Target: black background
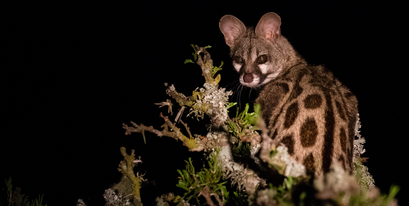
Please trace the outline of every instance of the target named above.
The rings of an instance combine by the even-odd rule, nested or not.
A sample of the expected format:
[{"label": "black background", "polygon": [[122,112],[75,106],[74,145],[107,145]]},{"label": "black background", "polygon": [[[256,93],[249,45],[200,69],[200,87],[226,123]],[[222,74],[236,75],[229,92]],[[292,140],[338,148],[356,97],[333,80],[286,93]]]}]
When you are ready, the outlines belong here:
[{"label": "black background", "polygon": [[[189,95],[192,90],[203,85],[204,80],[199,68],[194,65],[183,65],[184,60],[191,57],[192,48],[188,44],[211,45],[210,52],[216,65],[225,61],[221,84],[233,90],[237,76],[228,57],[229,50],[218,27],[218,21],[225,14],[235,15],[247,25],[255,25],[263,14],[272,11],[280,15],[282,19],[281,31],[289,40],[297,51],[311,64],[323,64],[358,97],[362,126],[361,133],[367,140],[365,147],[367,151],[363,156],[369,157],[368,168],[382,192],[387,193],[392,183],[402,186],[398,196],[401,205],[407,204],[407,136],[407,89],[408,3],[388,1],[382,4],[349,3],[345,1],[338,3],[273,2],[243,1],[225,2],[191,1],[181,2],[110,1],[78,2],[40,1],[4,3],[1,7],[2,55],[0,80],[1,88],[1,179],[12,177],[14,186],[22,187],[22,192],[34,199],[39,193],[44,194],[44,203],[51,205],[74,205],[80,197],[89,205],[103,205],[103,191],[119,181],[121,176],[116,167],[122,159],[118,148],[136,149],[136,156],[142,156],[143,163],[137,167],[151,181],[142,190],[142,201],[147,205],[154,205],[156,196],[173,191],[182,192],[174,186],[177,182],[177,168],[183,169],[189,156],[201,157],[201,153],[190,153],[181,143],[169,138],[147,134],[147,145],[143,143],[142,134],[125,135],[121,125],[132,121],[159,128],[162,123],[158,113],[167,111],[152,104],[168,99],[163,82],[174,84],[179,91]],[[242,96],[248,96],[248,90],[244,90]],[[205,134],[205,130],[192,132]],[[232,100],[238,99],[237,93]]]}]

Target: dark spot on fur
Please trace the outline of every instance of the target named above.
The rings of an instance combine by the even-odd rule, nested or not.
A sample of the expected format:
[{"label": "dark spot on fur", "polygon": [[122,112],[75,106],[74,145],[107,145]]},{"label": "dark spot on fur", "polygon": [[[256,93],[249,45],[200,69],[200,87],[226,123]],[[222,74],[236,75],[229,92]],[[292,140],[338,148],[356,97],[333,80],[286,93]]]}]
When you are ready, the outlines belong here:
[{"label": "dark spot on fur", "polygon": [[287,94],[289,90],[289,87],[287,83],[280,83],[278,84],[283,90],[284,94]]},{"label": "dark spot on fur", "polygon": [[299,87],[295,88],[295,92],[296,96],[294,97],[297,97],[302,93],[303,89],[302,87],[298,86]]},{"label": "dark spot on fur", "polygon": [[300,132],[301,145],[304,147],[310,147],[315,145],[317,139],[318,133],[318,128],[316,122],[314,118],[307,118],[305,122],[303,123],[301,127]]},{"label": "dark spot on fur", "polygon": [[332,103],[332,98],[330,94],[329,93],[328,89],[321,87],[322,91],[323,90],[326,101],[327,110],[325,113],[325,126],[326,130],[324,134],[324,144],[322,154],[322,165],[323,171],[324,173],[328,173],[330,171],[330,167],[332,162],[333,151],[334,131],[335,120],[333,108]]},{"label": "dark spot on fur", "polygon": [[271,137],[272,140],[273,138],[273,141],[276,137],[277,135],[277,131],[276,129]]},{"label": "dark spot on fur", "polygon": [[282,138],[284,139],[281,140],[281,144],[282,142],[288,149],[288,153],[291,155],[295,154],[294,153],[294,141],[292,135],[288,135]]},{"label": "dark spot on fur", "polygon": [[294,122],[298,115],[299,110],[297,101],[296,103],[291,104],[287,109],[285,117],[284,128],[288,129],[288,128],[292,126]]},{"label": "dark spot on fur", "polygon": [[320,107],[322,103],[322,99],[320,95],[318,94],[311,94],[313,95],[308,95],[304,100],[304,104],[305,108],[310,109],[315,109]]},{"label": "dark spot on fur", "polygon": [[315,164],[314,158],[312,153],[311,153],[304,159],[303,164],[306,168],[307,174],[314,174],[315,172],[315,168],[314,164]]},{"label": "dark spot on fur", "polygon": [[296,98],[303,92],[303,88],[299,86],[298,82],[295,86],[295,87],[291,94],[289,98],[289,101],[291,101]]},{"label": "dark spot on fur", "polygon": [[[346,142],[347,148],[347,152],[344,157],[349,170],[349,171],[351,175],[353,171],[349,168],[352,168],[353,146],[354,139],[355,135],[355,127],[358,109],[357,106],[357,100],[354,94],[348,90],[345,86],[341,86],[340,88],[342,91],[345,98],[341,100],[344,106],[344,110],[348,123],[348,129]],[[341,93],[341,91],[338,92]]]},{"label": "dark spot on fur", "polygon": [[345,130],[343,127],[341,127],[339,136],[340,138],[340,142],[342,149],[345,154],[347,154],[346,152],[348,151],[346,150],[347,144],[347,138]]},{"label": "dark spot on fur", "polygon": [[[349,168],[352,168],[352,164],[353,150],[355,134],[355,126],[357,119],[358,108],[357,107],[357,100],[355,96],[350,92],[349,91],[344,94],[347,98],[347,100],[345,104],[347,106],[346,109],[348,121],[348,135],[347,144],[349,145],[348,149],[348,153],[346,157],[347,163],[349,166]],[[352,170],[348,171],[352,174]]]},{"label": "dark spot on fur", "polygon": [[341,105],[338,101],[334,102],[336,103],[336,106],[340,117],[345,121],[346,121],[346,116],[344,110]]}]

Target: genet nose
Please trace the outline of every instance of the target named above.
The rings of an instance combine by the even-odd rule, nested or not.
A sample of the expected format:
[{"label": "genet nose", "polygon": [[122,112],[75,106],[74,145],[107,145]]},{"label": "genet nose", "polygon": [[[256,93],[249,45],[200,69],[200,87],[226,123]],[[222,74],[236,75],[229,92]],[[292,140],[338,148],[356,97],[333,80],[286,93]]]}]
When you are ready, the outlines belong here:
[{"label": "genet nose", "polygon": [[245,83],[252,83],[254,78],[252,73],[245,73],[243,78]]}]

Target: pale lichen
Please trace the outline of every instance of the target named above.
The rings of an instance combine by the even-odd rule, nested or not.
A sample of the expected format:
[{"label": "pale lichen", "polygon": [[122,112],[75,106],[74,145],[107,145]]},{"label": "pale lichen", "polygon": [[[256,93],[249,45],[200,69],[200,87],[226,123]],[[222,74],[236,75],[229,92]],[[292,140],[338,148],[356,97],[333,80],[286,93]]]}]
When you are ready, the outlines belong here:
[{"label": "pale lichen", "polygon": [[110,188],[106,190],[103,196],[106,202],[105,206],[129,206],[131,205],[130,198],[128,197],[124,197],[120,194],[114,190]]},{"label": "pale lichen", "polygon": [[356,158],[359,158],[361,154],[365,153],[365,150],[363,144],[366,142],[364,137],[361,136],[360,133],[361,124],[360,123],[359,114],[357,114],[357,120],[355,126],[355,131],[354,148],[353,160],[355,163]]},{"label": "pale lichen", "polygon": [[348,205],[348,202],[351,196],[358,194],[361,190],[359,186],[356,182],[355,178],[344,170],[340,162],[337,162],[331,166],[331,172],[325,174],[314,179],[314,186],[318,191],[316,197],[319,199],[337,199],[344,205]]},{"label": "pale lichen", "polygon": [[232,156],[231,149],[229,143],[221,148],[219,154],[218,159],[223,167],[225,173],[224,177],[231,179],[232,185],[236,185],[241,190],[245,191],[250,194],[253,194],[256,190],[257,187],[262,186],[266,186],[265,180],[259,177],[253,170],[246,168],[241,164],[234,161]]},{"label": "pale lichen", "polygon": [[[260,160],[275,168],[279,174],[286,176],[286,181],[291,180],[295,176],[297,181],[307,177],[305,166],[296,162],[288,153],[287,148],[283,145],[276,145],[269,136],[264,121],[253,121],[260,117],[256,113],[248,113],[247,109],[235,118],[229,118],[227,109],[234,104],[228,102],[228,98],[233,93],[217,86],[221,75],[214,76],[221,67],[214,67],[213,62],[205,47],[192,46],[195,50],[194,59],[201,68],[205,81],[202,88],[197,88],[190,97],[177,92],[174,85],[167,86],[166,93],[176,101],[181,108],[178,112],[174,122],[171,122],[167,116],[161,115],[165,122],[161,131],[142,124],[138,125],[132,122],[133,128],[124,124],[123,128],[126,129],[126,134],[137,132],[144,134],[144,131],[152,132],[161,137],[166,136],[179,140],[192,151],[204,151],[211,155],[218,154],[217,160],[223,170],[224,178],[228,179],[242,191],[246,191],[249,196],[257,195],[255,192],[259,186],[259,200],[267,205],[281,204],[283,200],[290,203],[291,191],[289,185],[294,183],[283,182],[288,186],[281,186],[286,190],[279,190],[278,187],[262,190],[266,185],[266,180],[262,179],[252,170],[233,160],[233,154],[239,156],[243,154],[248,155],[260,166]],[[366,151],[363,147],[365,140],[360,134],[359,113],[355,125],[355,135],[353,151],[354,176],[346,173],[339,163],[334,163],[331,168],[331,172],[321,175],[314,180],[314,186],[317,191],[316,198],[321,199],[332,199],[343,205],[348,205],[348,199],[362,191],[369,191],[368,195],[377,195],[372,177],[368,172],[368,168],[362,165],[360,155]],[[207,114],[211,122],[206,135],[191,134],[188,126],[182,120],[185,108],[191,108],[187,116],[191,115],[200,120]],[[173,113],[171,100],[156,104],[161,107],[168,106],[168,112]],[[186,129],[188,136],[184,135],[176,123],[182,123]],[[159,205],[168,205],[168,201],[163,197],[157,199]],[[204,190],[199,195],[209,198],[209,194]],[[190,205],[182,199],[178,205]],[[254,130],[261,130],[260,134]],[[255,158],[256,154],[259,154],[259,158]],[[277,195],[282,196],[277,199]],[[122,197],[117,195],[117,199]]]},{"label": "pale lichen", "polygon": [[276,168],[280,174],[287,176],[297,177],[306,175],[306,171],[305,166],[301,164],[296,162],[294,158],[293,158],[289,155],[287,147],[281,145],[276,148],[275,150],[274,147],[272,150],[274,154],[269,159],[268,163]]},{"label": "pale lichen", "polygon": [[139,173],[135,174],[133,170],[134,167],[140,162],[141,162],[140,159],[136,160],[135,159],[135,150],[132,150],[130,155],[127,154],[125,146],[120,148],[121,153],[124,158],[125,159],[120,162],[118,169],[118,171],[122,173],[123,175],[123,180],[127,180],[128,178],[132,184],[132,193],[129,194],[132,196],[133,202],[136,206],[141,206],[143,205],[141,201],[140,190],[140,183],[146,179],[143,179],[143,175],[139,175]]},{"label": "pale lichen", "polygon": [[371,174],[369,173],[368,168],[359,161],[356,161],[355,164],[355,168],[353,172],[354,175],[358,184],[363,188],[368,189],[368,190],[374,188],[375,186],[375,182]]},{"label": "pale lichen", "polygon": [[228,118],[227,107],[229,106],[228,99],[232,92],[230,91],[226,91],[225,88],[218,88],[218,85],[214,85],[209,83],[204,83],[203,88],[200,88],[197,92],[194,99],[193,98],[194,103],[192,106],[188,115],[194,114],[198,118],[203,118],[205,113],[211,117],[213,123],[218,125],[222,125]]},{"label": "pale lichen", "polygon": [[375,187],[375,182],[372,176],[369,172],[367,167],[366,166],[362,164],[363,159],[361,159],[361,154],[365,153],[364,145],[365,141],[365,138],[360,135],[360,131],[361,125],[359,117],[359,114],[357,114],[357,120],[355,126],[355,130],[354,149],[353,156],[354,168],[353,173],[357,181],[357,182],[361,187],[369,190]]}]

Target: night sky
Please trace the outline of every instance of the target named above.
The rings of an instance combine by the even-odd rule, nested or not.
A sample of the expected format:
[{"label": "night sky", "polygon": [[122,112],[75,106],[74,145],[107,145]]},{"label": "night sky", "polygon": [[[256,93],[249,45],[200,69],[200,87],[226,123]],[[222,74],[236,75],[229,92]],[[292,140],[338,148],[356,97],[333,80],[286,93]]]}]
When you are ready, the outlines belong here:
[{"label": "night sky", "polygon": [[[131,121],[160,128],[163,122],[158,113],[167,111],[153,104],[167,99],[164,83],[174,84],[178,91],[190,95],[192,90],[203,85],[204,81],[199,66],[183,64],[184,60],[192,57],[190,44],[211,45],[210,53],[216,65],[225,62],[220,85],[229,89],[233,89],[238,77],[229,60],[229,49],[218,26],[219,19],[226,14],[235,15],[248,26],[255,25],[263,14],[273,11],[280,15],[282,20],[281,32],[310,64],[324,65],[357,96],[362,127],[361,133],[367,140],[365,157],[369,157],[368,167],[375,180],[375,184],[386,193],[392,183],[402,186],[398,196],[401,205],[407,204],[408,183],[407,166],[409,156],[407,147],[408,107],[407,93],[408,85],[408,3],[363,4],[356,1],[350,4],[345,2],[327,4],[289,2],[285,3],[245,1],[218,3],[192,0],[178,3],[138,1],[96,1],[92,3],[83,1],[50,2],[40,1],[1,3],[2,56],[0,77],[1,99],[0,116],[2,121],[0,132],[1,139],[0,188],[4,188],[3,179],[12,177],[14,186],[22,188],[22,192],[32,198],[44,193],[44,203],[51,205],[74,205],[80,197],[89,205],[104,205],[103,194],[105,189],[120,181],[121,175],[116,169],[122,158],[119,149],[123,145],[129,150],[136,149],[136,156],[141,156],[143,163],[136,168],[150,181],[141,191],[144,205],[154,205],[156,196],[170,192],[184,193],[175,187],[178,174],[175,169],[183,169],[189,156],[196,158],[196,164],[200,164],[201,153],[192,153],[179,142],[167,137],[160,138],[148,133],[146,146],[140,133],[125,137],[122,125]],[[206,134],[206,129],[200,127],[192,133]],[[244,90],[241,95],[245,100],[249,95],[249,90]],[[198,124],[195,120],[184,118],[190,125]],[[231,100],[237,100],[239,95],[235,94]],[[249,99],[254,99],[254,89]]]}]

